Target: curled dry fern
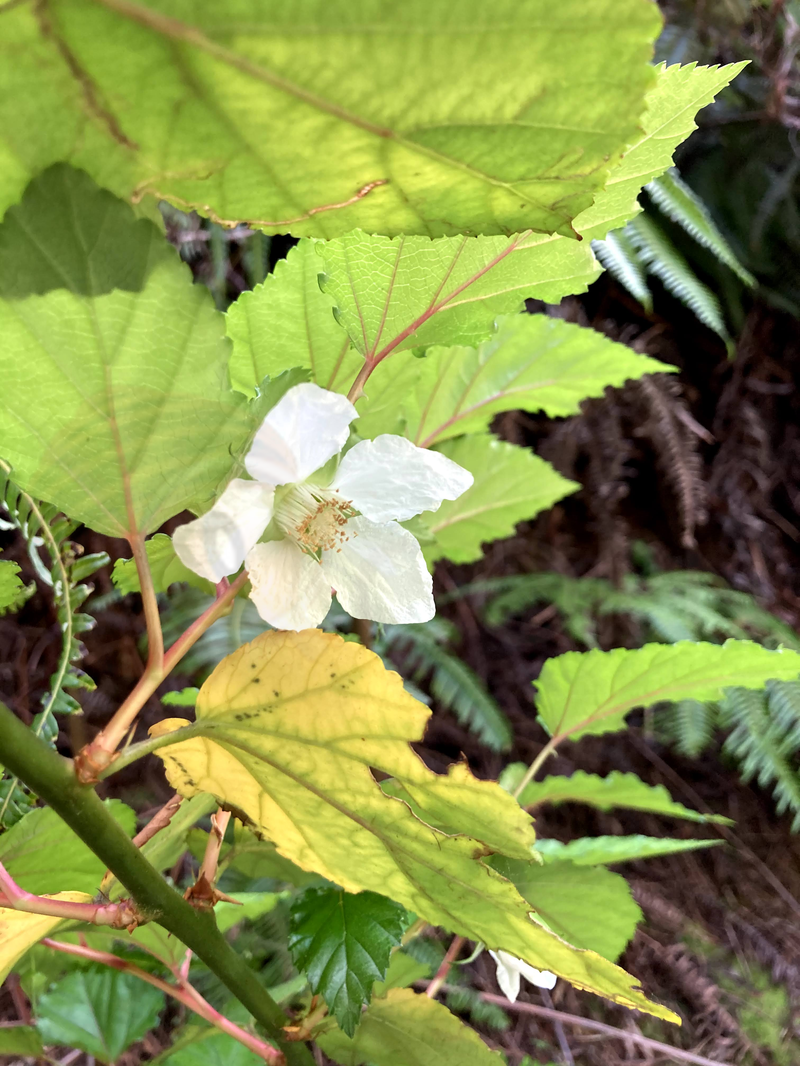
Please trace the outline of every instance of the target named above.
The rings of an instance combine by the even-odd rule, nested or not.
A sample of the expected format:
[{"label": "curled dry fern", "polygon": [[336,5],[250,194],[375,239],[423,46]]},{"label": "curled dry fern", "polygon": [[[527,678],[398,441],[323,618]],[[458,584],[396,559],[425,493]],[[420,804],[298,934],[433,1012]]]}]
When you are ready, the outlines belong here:
[{"label": "curled dry fern", "polygon": [[[57,713],[70,714],[80,710],[80,706],[67,689],[94,690],[94,681],[78,667],[84,651],[78,636],[95,626],[94,618],[77,610],[93,590],[93,586],[82,582],[110,561],[106,552],[81,555],[82,549],[68,539],[79,525],[58,512],[53,505],[39,502],[18,488],[10,478],[11,467],[0,461],[0,528],[18,530],[24,539],[32,566],[42,583],[53,590],[57,619],[62,636],[62,648],[57,668],[50,680],[49,691],[42,697],[42,710],[35,716],[32,727],[35,733],[54,744],[58,732],[53,716]],[[0,826],[14,824],[29,808],[32,801],[15,777],[0,779]]]}]

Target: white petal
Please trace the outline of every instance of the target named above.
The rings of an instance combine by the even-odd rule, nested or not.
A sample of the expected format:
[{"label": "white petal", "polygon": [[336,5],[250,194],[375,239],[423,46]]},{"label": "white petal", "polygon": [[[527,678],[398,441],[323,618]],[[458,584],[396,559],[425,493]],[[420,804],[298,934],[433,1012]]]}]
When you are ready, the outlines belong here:
[{"label": "white petal", "polygon": [[250,595],[261,617],[277,629],[298,630],[316,627],[322,622],[330,607],[332,596],[330,584],[319,563],[304,553],[290,539],[257,544],[248,554],[246,564],[252,587]]},{"label": "white petal", "polygon": [[358,442],[343,458],[332,485],[371,521],[386,522],[393,519],[404,521],[424,511],[437,509],[444,499],[454,500],[472,485],[473,477],[469,472],[440,453],[417,447],[406,438],[394,435],[381,435],[374,440]]},{"label": "white petal", "polygon": [[557,979],[556,975],[548,971],[541,971],[533,967],[521,960],[517,960],[518,970],[526,980],[537,987],[547,989],[551,989],[555,986]]},{"label": "white petal", "polygon": [[432,592],[432,579],[427,569],[418,543],[411,533],[393,522],[381,525],[374,523],[363,517],[349,519],[346,529],[350,539],[338,550],[324,551],[322,558],[322,567],[343,608],[354,617],[388,623],[405,623],[426,621],[433,617],[435,610]]},{"label": "white petal", "polygon": [[291,388],[269,412],[256,434],[251,448],[245,460],[246,469],[255,479],[274,486],[303,481],[312,473],[321,467],[345,445],[349,434],[349,426],[357,414],[353,405],[342,395],[325,390],[312,383],[302,383]]},{"label": "white petal", "polygon": [[215,583],[238,570],[248,552],[257,542],[271,519],[273,510],[274,489],[259,482],[233,479],[210,510],[199,518],[178,528],[173,535],[173,544],[179,558],[190,570]]},{"label": "white petal", "polygon": [[516,958],[503,951],[490,951],[489,953],[496,963],[497,967],[496,973],[499,986],[509,1000],[514,1003],[518,997],[520,989],[520,974]]}]

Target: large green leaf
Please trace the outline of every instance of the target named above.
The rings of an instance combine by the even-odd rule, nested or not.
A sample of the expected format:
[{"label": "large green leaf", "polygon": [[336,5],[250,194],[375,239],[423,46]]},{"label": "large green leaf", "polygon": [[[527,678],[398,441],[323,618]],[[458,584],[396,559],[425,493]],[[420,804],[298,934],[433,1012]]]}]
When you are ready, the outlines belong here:
[{"label": "large green leaf", "polygon": [[619,228],[640,211],[637,198],[644,185],[670,167],[675,150],[696,128],[694,118],[698,111],[712,100],[748,64],[743,63],[706,67],[693,64],[657,67],[657,82],[647,93],[647,108],[641,120],[642,133],[629,146],[620,165],[614,168],[605,187],[593,204],[575,219],[575,229],[587,240],[604,238],[609,231]]},{"label": "large green leaf", "polygon": [[627,883],[623,877],[597,866],[580,866],[567,861],[542,864],[499,858],[493,862],[494,867],[515,884],[522,895],[551,930],[576,947],[592,950],[613,962],[621,955],[642,917],[642,912],[632,897]]},{"label": "large green leaf", "polygon": [[439,344],[478,344],[492,334],[497,315],[520,310],[526,297],[558,302],[565,294],[584,291],[599,272],[589,242],[527,233],[514,236],[448,237],[431,241],[420,236],[389,238],[356,232],[320,246],[325,269],[324,288],[336,302],[338,318],[361,355],[380,361],[395,351]]},{"label": "large green leaf", "polygon": [[580,838],[565,844],[556,840],[539,840],[536,847],[544,857],[546,865],[566,863],[577,866],[591,866],[618,863],[717,846],[725,842],[717,839],[706,840],[661,838],[637,834],[628,836],[604,836]]},{"label": "large green leaf", "polygon": [[527,228],[570,233],[569,221],[589,204],[636,131],[655,74],[648,62],[661,22],[650,0],[564,0],[555,19],[548,0],[499,0],[490,8],[476,0],[454,7],[446,0],[398,5],[385,0],[250,4],[231,0],[205,11],[173,1],[57,0],[44,13],[22,5],[4,13],[0,163],[6,203],[35,171],[58,159],[71,159],[122,196],[147,194],[198,209],[222,221],[248,220],[270,231],[332,236],[358,227],[388,233],[514,232]]},{"label": "large green leaf", "polygon": [[[386,670],[379,658],[362,646],[315,629],[297,633],[268,631],[224,660],[204,684],[198,698],[194,726],[179,719],[159,723],[152,731],[163,743],[158,751],[173,786],[186,796],[205,791],[238,808],[257,832],[273,840],[281,854],[304,869],[315,871],[350,892],[372,891],[389,897],[426,920],[557,973],[575,985],[666,1018],[673,1015],[643,997],[630,976],[592,952],[577,951],[528,918],[529,907],[511,884],[481,861],[487,853],[530,854],[534,834],[519,805],[495,783],[475,780],[465,766],[438,777],[424,765],[408,744],[422,737],[430,711],[405,692],[400,676]],[[407,804],[383,794],[375,772],[397,779],[423,811],[452,826],[455,836],[416,818]]]},{"label": "large green leaf", "polygon": [[127,1048],[157,1024],[159,1012],[164,1007],[164,994],[132,975],[98,966],[92,969],[70,973],[39,1000],[36,1025],[44,1043],[70,1046],[81,1049],[105,1063],[112,1063]]},{"label": "large green leaf", "polygon": [[473,474],[475,483],[455,501],[447,501],[435,512],[426,512],[422,517],[436,538],[436,543],[424,550],[428,562],[444,557],[459,563],[471,562],[482,557],[482,543],[513,535],[517,523],[529,519],[579,487],[561,476],[546,462],[527,449],[499,440],[488,434],[476,434],[445,442],[437,449]]},{"label": "large green leaf", "polygon": [[[51,808],[37,808],[25,815],[21,820],[0,836],[0,859],[20,886],[27,891],[37,894],[53,893],[65,889],[93,894],[99,886],[106,866],[74,833]],[[135,812],[119,800],[105,801],[109,811],[129,835],[133,833],[135,825]]]},{"label": "large green leaf", "polygon": [[321,995],[343,1031],[352,1037],[361,1016],[362,1006],[370,1001],[373,983],[385,979],[392,949],[398,946],[407,921],[405,909],[383,896],[370,892],[351,894],[332,887],[309,888],[292,906],[289,946],[296,967],[307,974],[312,992]]},{"label": "large green leaf", "polygon": [[632,650],[620,648],[605,652],[595,649],[585,653],[570,652],[547,660],[536,683],[538,691],[536,702],[539,719],[556,742],[588,735],[598,735],[623,729],[626,714],[636,707],[647,707],[662,701],[674,701],[688,698],[706,701],[720,699],[727,687],[762,688],[768,679],[793,680],[800,674],[800,653],[783,649],[772,651],[750,641],[730,639],[723,644],[682,641],[671,645],[651,644]]},{"label": "large green leaf", "polygon": [[[211,1027],[205,1028],[196,1027],[190,1035],[195,1038],[182,1041],[180,1047],[159,1061],[162,1066],[263,1066],[263,1058],[236,1039]],[[186,1033],[183,1029],[180,1036]]]},{"label": "large green leaf", "polygon": [[316,1040],[326,1055],[342,1066],[362,1066],[366,1062],[378,1066],[501,1066],[503,1060],[499,1054],[490,1050],[476,1032],[457,1019],[445,1006],[423,994],[418,994],[409,989],[391,989],[385,997],[375,998],[369,1006],[353,1040],[338,1030],[327,1031]]},{"label": "large green leaf", "polygon": [[[477,348],[432,348],[420,362],[420,373],[414,394],[402,404],[407,436],[423,448],[451,438],[487,429],[494,415],[506,410],[543,411],[552,418],[577,413],[581,400],[602,395],[606,386],[618,386],[647,374],[677,369],[639,354],[593,330],[547,316],[523,314],[503,318],[495,335]],[[406,360],[414,357],[404,353],[395,358]]]},{"label": "large green leaf", "polygon": [[[604,777],[577,769],[571,776],[549,775],[542,780],[529,782],[517,798],[521,805],[529,809],[545,804],[556,805],[566,802],[577,802],[587,804],[604,811],[620,808],[643,811],[699,822],[711,822],[733,824],[730,819],[720,815],[706,815],[688,808],[673,800],[664,785],[649,785],[633,773],[614,771]],[[514,763],[506,767],[501,776],[501,784],[512,793],[528,768],[522,763]]]},{"label": "large green leaf", "polygon": [[[193,285],[190,272],[173,251],[149,255],[150,272],[127,276],[141,282],[142,288],[105,291],[97,277],[107,260],[96,256],[91,244],[72,247],[67,258],[64,234],[56,223],[36,236],[43,260],[60,260],[58,275],[43,275],[47,285],[64,284],[39,295],[0,300],[0,328],[3,334],[0,368],[3,378],[3,404],[0,410],[0,454],[12,464],[15,482],[35,497],[48,501],[99,531],[118,537],[151,530],[186,507],[203,510],[245,449],[266,409],[294,379],[286,374],[252,404],[228,389],[226,364],[230,353],[222,316],[214,309],[206,288]],[[160,248],[165,240],[150,222],[137,222],[131,212],[83,179],[65,185],[60,168],[54,168],[39,181],[33,201],[24,201],[18,210],[34,227],[36,202],[50,190],[70,209],[61,220],[69,235],[72,215],[80,217],[79,233],[103,235],[104,218],[115,219],[113,269],[121,273],[125,255],[140,256],[142,225]],[[20,221],[16,214],[0,226],[0,240]],[[101,295],[80,295],[85,284]]]},{"label": "large green leaf", "polygon": [[[172,539],[165,534],[157,533],[144,543],[154,588],[157,593],[166,592],[173,583],[184,582],[209,594],[214,595],[214,585],[187,568],[179,559],[174,549]],[[123,595],[134,592],[140,592],[140,584],[135,559],[116,559],[111,576],[115,588]]]},{"label": "large green leaf", "polygon": [[43,1046],[41,1038],[38,1032],[34,1027],[26,1025],[0,1026],[0,1055],[15,1058],[29,1057],[38,1060],[43,1057]]},{"label": "large green leaf", "polygon": [[334,300],[321,289],[320,278],[324,266],[313,240],[303,239],[279,263],[263,284],[241,295],[232,305],[227,314],[227,332],[233,343],[230,367],[232,387],[252,397],[261,381],[294,367],[308,367],[313,381],[325,388],[346,393],[363,363],[362,357],[353,349],[349,336],[334,316]]}]

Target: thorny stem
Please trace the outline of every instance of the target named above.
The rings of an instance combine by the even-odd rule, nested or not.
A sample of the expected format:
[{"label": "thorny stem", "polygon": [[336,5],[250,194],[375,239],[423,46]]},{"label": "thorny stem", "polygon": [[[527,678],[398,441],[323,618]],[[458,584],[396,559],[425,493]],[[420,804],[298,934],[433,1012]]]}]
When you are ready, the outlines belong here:
[{"label": "thorny stem", "polygon": [[133,844],[93,790],[79,783],[71,764],[38,738],[4,705],[0,702],[0,758],[5,766],[47,803],[112,872],[147,917],[161,925],[194,952],[246,1008],[271,1039],[284,1049],[289,1066],[313,1066],[313,1059],[306,1045],[286,1041],[284,1029],[288,1020],[281,1008],[254,977],[252,969],[231,947],[217,927],[212,911],[192,907],[161,875]]},{"label": "thorny stem", "polygon": [[98,962],[117,970],[131,974],[173,997],[214,1026],[240,1042],[273,1066],[284,1066],[286,1060],[283,1053],[229,1020],[213,1008],[179,972],[174,971],[177,981],[176,985],[168,982],[111,953],[93,949],[85,946],[66,943],[44,938],[41,943],[52,949]]},{"label": "thorny stem", "polygon": [[148,659],[145,673],[162,674],[164,662],[164,647],[160,616],[155,590],[146,550],[144,535],[136,534],[129,540],[137,571],[145,617],[148,645]]},{"label": "thorny stem", "polygon": [[357,375],[347,395],[347,399],[354,404],[363,394],[363,387],[378,362],[366,358],[364,364]]},{"label": "thorny stem", "polygon": [[97,780],[101,772],[113,762],[116,749],[126,736],[138,713],[163,680],[175,667],[192,646],[219,617],[223,615],[239,591],[247,583],[248,575],[244,570],[233,582],[218,586],[217,599],[175,642],[165,654],[159,670],[152,672],[148,669],[105,728],[94,740],[81,751],[75,761],[76,772],[82,783],[92,783]]},{"label": "thorny stem", "polygon": [[555,752],[557,745],[557,739],[551,738],[539,753],[528,768],[520,782],[512,794],[516,800],[522,793],[527,786],[533,779],[538,771],[550,756]]},{"label": "thorny stem", "polygon": [[212,887],[217,877],[217,870],[219,857],[226,830],[231,817],[231,812],[220,809],[211,816],[211,830],[207,842],[203,860],[198,875],[198,880],[204,877]]},{"label": "thorny stem", "polygon": [[146,920],[129,900],[108,904],[99,904],[57,899],[35,895],[24,890],[11,878],[4,866],[0,862],[0,908],[70,920],[75,920],[122,929]]}]

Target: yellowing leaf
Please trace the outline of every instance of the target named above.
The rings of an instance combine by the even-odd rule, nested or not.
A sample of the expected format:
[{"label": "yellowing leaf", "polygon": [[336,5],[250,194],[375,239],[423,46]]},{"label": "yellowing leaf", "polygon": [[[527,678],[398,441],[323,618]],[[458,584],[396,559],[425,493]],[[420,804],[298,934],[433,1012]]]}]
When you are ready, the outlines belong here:
[{"label": "yellowing leaf", "polygon": [[[646,1000],[628,974],[590,951],[578,951],[530,919],[530,907],[510,882],[479,860],[489,851],[518,855],[533,844],[533,831],[515,801],[498,786],[474,780],[465,767],[456,767],[447,777],[436,777],[408,746],[421,737],[430,711],[407,694],[398,675],[386,670],[378,656],[333,634],[312,630],[299,633],[269,631],[222,661],[200,691],[195,725],[176,719],[160,723],[155,732],[173,742],[158,749],[171,783],[186,796],[205,791],[236,807],[258,832],[273,840],[281,854],[304,869],[316,871],[350,892],[374,891],[392,898],[428,921],[510,953],[620,1003],[672,1019],[674,1015]],[[374,770],[395,778],[429,816],[453,827],[450,835],[417,818],[406,803],[385,795],[373,776]]]},{"label": "yellowing leaf", "polygon": [[[48,936],[64,920],[56,917],[27,913],[4,908],[0,908],[0,984],[4,980],[19,959],[42,938]],[[61,892],[47,898],[75,902],[89,902],[92,896],[81,892]]]}]

